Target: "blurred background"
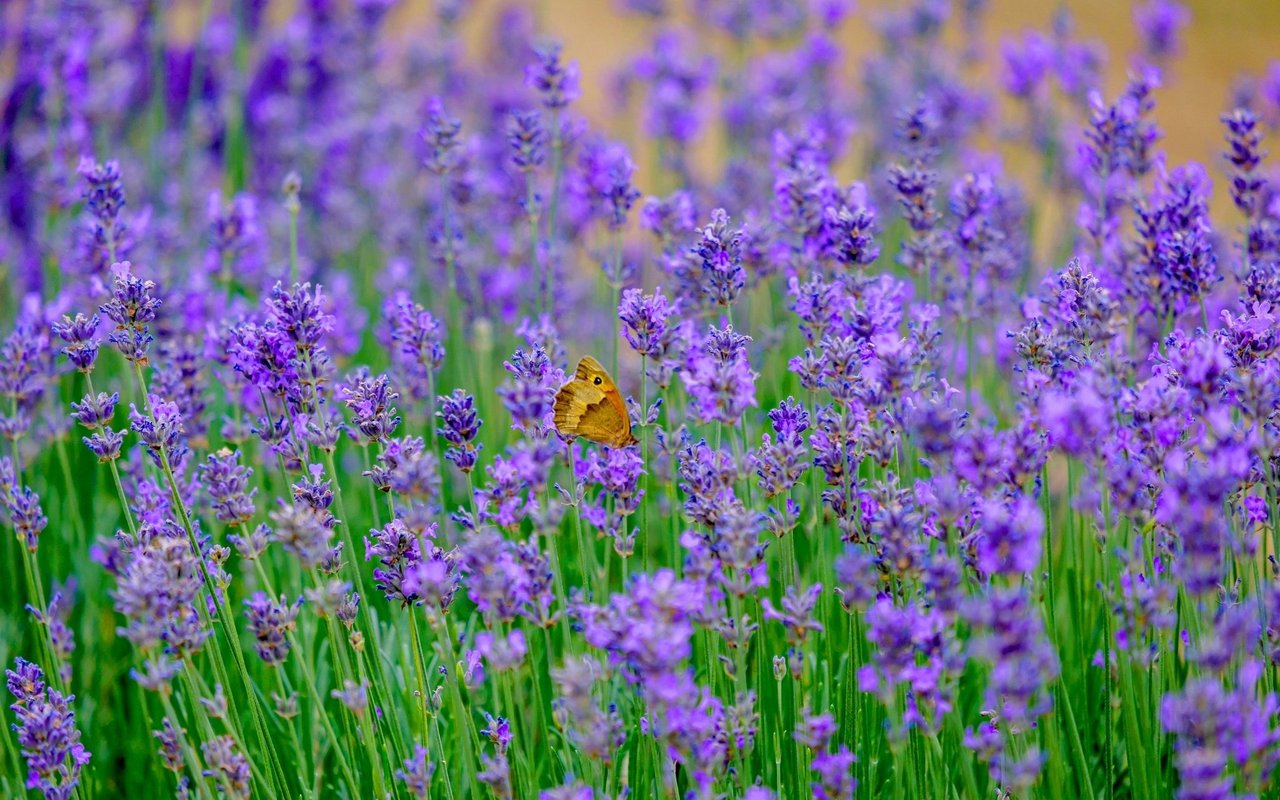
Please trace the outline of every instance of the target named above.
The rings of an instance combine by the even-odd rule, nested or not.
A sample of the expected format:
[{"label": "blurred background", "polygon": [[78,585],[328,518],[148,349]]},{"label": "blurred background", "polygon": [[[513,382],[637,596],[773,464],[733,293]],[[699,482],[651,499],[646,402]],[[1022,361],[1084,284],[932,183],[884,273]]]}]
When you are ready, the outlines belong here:
[{"label": "blurred background", "polygon": [[[1275,0],[1187,0],[1191,21],[1183,28],[1181,52],[1157,94],[1157,116],[1163,129],[1170,159],[1213,161],[1221,151],[1222,128],[1216,113],[1227,111],[1241,82],[1262,77],[1272,60],[1280,65],[1280,3]],[[530,4],[544,29],[564,43],[566,58],[578,60],[582,68],[583,111],[604,123],[611,109],[608,94],[611,76],[626,55],[640,53],[652,35],[653,27],[635,16],[623,14],[620,0],[544,0]],[[1132,64],[1129,55],[1139,50],[1138,32],[1132,16],[1137,3],[1124,0],[986,0],[979,35],[988,57],[982,64],[996,63],[1001,41],[1030,29],[1049,31],[1057,15],[1069,13],[1076,38],[1096,41],[1104,50],[1104,73],[1109,97],[1120,91]],[[902,5],[891,0],[859,0],[838,36],[855,60],[840,71],[854,80],[860,72],[859,61],[878,46],[874,25],[886,12]],[[483,30],[491,25],[504,3],[479,0],[476,14],[466,22],[469,44],[481,48]],[[432,2],[407,2],[396,13],[402,21],[420,21],[431,14]],[[692,23],[687,9],[676,17]],[[692,5],[672,1],[672,7]],[[979,68],[974,77],[985,75]]]},{"label": "blurred background", "polygon": [[[223,82],[182,115],[120,101],[115,84],[136,95],[161,75],[145,74],[172,64],[137,58],[130,20],[139,3],[67,3],[65,12],[35,0],[0,1],[0,87],[9,87],[17,71],[25,21],[35,13],[89,29],[95,51],[118,54],[105,68],[90,61],[87,83],[96,87],[81,110],[90,123],[59,141],[23,120],[59,115],[56,92],[40,100],[20,86],[9,97],[0,134],[6,172],[27,175],[5,190],[14,219],[15,196],[29,207],[32,187],[70,186],[67,176],[88,148],[99,158],[130,158],[117,141],[125,140],[148,165],[123,164],[134,201],[172,207],[179,197],[194,209],[218,186],[228,196],[247,189],[261,200],[276,196],[286,162],[310,182],[321,170],[327,137],[338,140],[344,156],[365,149],[385,154],[383,173],[403,174],[419,157],[409,149],[424,120],[423,98],[456,90],[486,90],[483,80],[517,80],[528,53],[503,53],[502,31],[522,8],[540,39],[563,43],[565,59],[579,64],[582,96],[573,108],[603,135],[626,145],[636,165],[635,185],[642,194],[664,194],[673,188],[659,170],[655,139],[643,133],[643,92],[633,68],[663,30],[696,27],[698,49],[677,54],[683,59],[715,58],[731,81],[737,64],[760,64],[762,54],[803,49],[803,28],[741,42],[697,14],[731,14],[748,0],[527,0],[182,0],[153,4],[147,47],[164,50],[189,72],[205,58],[216,58]],[[902,61],[886,55],[895,39],[885,29],[913,25],[912,14],[943,17],[944,38],[967,56],[955,65],[955,86],[982,87],[983,100],[1000,107],[977,141],[984,149],[1000,153],[1009,172],[1056,222],[1035,227],[1041,263],[1059,260],[1060,233],[1074,225],[1074,205],[1055,207],[1062,196],[1050,186],[1054,147],[1071,157],[1086,122],[1084,93],[1038,106],[1017,100],[1008,91],[1006,47],[1023,48],[1037,36],[1043,48],[1075,48],[1100,75],[1106,101],[1114,100],[1159,26],[1136,19],[1162,3],[1097,0],[944,0],[906,5],[888,0],[752,0],[751,7],[778,13],[798,7],[818,16],[836,8],[851,12],[829,32],[841,49],[831,66],[831,83],[858,97],[832,97],[831,107],[853,119],[852,137],[832,170],[840,181],[864,180],[879,192],[887,159],[873,141],[902,109],[903,96],[877,107],[870,64],[880,63],[880,81],[891,82]],[[1169,165],[1199,160],[1214,178],[1213,214],[1226,226],[1236,225],[1222,174],[1223,114],[1247,97],[1273,132],[1280,123],[1280,3],[1275,0],[1188,0],[1167,23],[1155,113]],[[306,64],[299,18],[377,9],[377,56],[326,43],[323,56],[356,88],[366,67],[378,75],[353,90],[359,118],[342,111],[283,111],[289,91],[264,60],[275,46]],[[731,146],[718,90],[702,93],[704,124],[689,144],[689,170],[709,185],[729,162]],[[1037,148],[1028,109],[1039,107],[1055,115],[1045,126],[1061,133],[1050,148]],[[370,203],[355,198],[355,184],[329,169],[338,198],[326,200],[355,210]],[[233,100],[264,86],[276,94],[250,111],[247,130]],[[256,151],[259,168],[218,165],[224,144],[233,155]],[[187,188],[162,191],[165,163],[181,165]],[[264,30],[248,41],[234,30],[235,17],[259,19]],[[453,77],[449,64],[485,64],[489,78]],[[749,145],[748,160],[768,166],[767,136]],[[39,201],[59,206],[79,200],[74,190]],[[407,219],[402,238],[417,236],[422,222]],[[630,103],[620,99],[630,70]],[[208,171],[188,157],[213,158]],[[179,118],[191,121],[187,134],[176,132]],[[35,252],[29,229],[22,248]],[[393,127],[406,135],[377,137]],[[664,9],[662,20],[643,9]],[[46,163],[54,173],[35,178]],[[53,232],[40,234],[47,248]]]},{"label": "blurred background", "polygon": [[[1223,129],[1218,116],[1233,107],[1238,95],[1255,89],[1271,67],[1280,77],[1280,3],[1276,0],[1186,0],[1190,18],[1177,35],[1176,55],[1164,71],[1156,109],[1170,163],[1198,160],[1214,167],[1221,155]],[[530,9],[547,38],[562,42],[566,58],[580,64],[582,96],[578,109],[610,135],[628,142],[633,120],[617,114],[617,102],[611,95],[618,73],[645,50],[657,30],[673,23],[698,24],[690,9],[699,3],[667,2],[671,16],[660,23],[628,11],[625,0],[470,0],[462,4],[453,0],[409,0],[395,3],[385,22],[390,39],[429,35],[431,21],[443,5],[466,6],[459,28],[469,58],[485,59],[494,26],[512,5]],[[966,79],[998,81],[1001,44],[1033,30],[1047,33],[1057,25],[1067,27],[1072,38],[1096,46],[1109,99],[1121,90],[1141,48],[1134,12],[1144,3],[1107,0],[964,0],[952,4],[952,14],[963,14],[965,8],[981,9],[973,36],[979,48]],[[853,9],[837,36],[849,57],[837,72],[854,82],[862,72],[861,63],[880,47],[876,26],[904,4],[888,0],[831,3],[815,0],[812,6],[844,5]],[[171,36],[180,41],[194,39],[202,13],[207,13],[207,0],[180,0],[171,4],[165,19]],[[723,132],[712,129],[701,136],[697,146],[702,170],[714,169]],[[296,13],[300,2],[270,1],[266,17],[279,26]],[[763,47],[757,42],[748,53],[735,53],[729,37],[721,35],[715,57],[732,59],[758,54]],[[653,153],[633,147],[643,191],[655,191],[642,178],[651,172]],[[1032,161],[1010,152],[1012,168],[1032,168]],[[863,178],[854,160],[842,170],[848,179]],[[6,3],[8,16],[17,17],[25,0]],[[781,50],[796,43],[783,39],[772,45]],[[1218,180],[1215,193],[1225,201],[1225,186]],[[1229,204],[1214,202],[1219,212]],[[950,26],[953,39],[960,26]]]}]

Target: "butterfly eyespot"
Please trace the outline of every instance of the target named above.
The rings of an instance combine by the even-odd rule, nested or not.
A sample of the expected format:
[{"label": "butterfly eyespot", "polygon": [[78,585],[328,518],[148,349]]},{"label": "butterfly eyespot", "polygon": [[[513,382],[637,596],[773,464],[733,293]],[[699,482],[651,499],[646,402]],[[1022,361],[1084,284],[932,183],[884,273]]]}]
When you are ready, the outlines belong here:
[{"label": "butterfly eyespot", "polygon": [[594,378],[594,384],[597,385],[601,385],[602,381],[602,379],[598,376]]}]

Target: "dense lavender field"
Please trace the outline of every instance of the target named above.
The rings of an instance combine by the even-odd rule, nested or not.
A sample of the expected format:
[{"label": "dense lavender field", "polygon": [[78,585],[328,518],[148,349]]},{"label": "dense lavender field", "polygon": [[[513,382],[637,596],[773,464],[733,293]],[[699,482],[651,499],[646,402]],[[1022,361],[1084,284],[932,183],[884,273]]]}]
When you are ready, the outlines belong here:
[{"label": "dense lavender field", "polygon": [[[1280,63],[1199,107],[1221,123],[1221,155],[1198,165],[1165,158],[1155,88],[1175,81],[1189,13],[1172,0],[1144,1],[1119,20],[1137,30],[1127,86],[1104,90],[1101,46],[1076,34],[1065,10],[1048,29],[981,46],[984,3],[924,0],[870,15],[841,0],[693,0],[674,18],[663,0],[618,1],[619,24],[644,32],[644,51],[618,54],[604,114],[584,114],[580,68],[521,7],[486,14],[454,0],[416,21],[388,0],[190,5],[180,24],[150,3],[22,3],[1,11],[0,428],[0,660],[9,669],[0,762],[3,798],[545,798],[1186,798],[1280,798],[1273,774],[1280,746],[1280,176],[1266,163],[1264,139],[1280,125]],[[613,449],[556,431],[552,402],[581,356],[595,355],[627,399],[637,444]],[[853,54],[840,42],[851,26],[876,30],[877,47]]]}]

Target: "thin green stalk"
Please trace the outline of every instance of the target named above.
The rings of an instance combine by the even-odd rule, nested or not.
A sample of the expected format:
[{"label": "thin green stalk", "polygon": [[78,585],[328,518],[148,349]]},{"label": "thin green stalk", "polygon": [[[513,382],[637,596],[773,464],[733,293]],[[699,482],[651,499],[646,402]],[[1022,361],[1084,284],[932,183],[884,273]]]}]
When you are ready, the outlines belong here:
[{"label": "thin green stalk", "polygon": [[[283,773],[273,740],[267,736],[264,717],[241,651],[232,615],[220,593],[216,588],[198,541],[169,460],[167,448],[163,444],[159,447],[160,463],[170,494],[172,506],[177,509],[190,546],[199,566],[204,588],[214,604],[220,624],[237,668],[241,682],[248,697],[259,747],[266,753],[273,770],[273,778],[277,791],[284,785]],[[141,363],[132,361],[147,416],[155,419]],[[212,662],[220,682],[230,688],[220,650],[215,640]],[[196,608],[203,624],[212,625],[205,603],[197,601]],[[227,695],[233,717],[235,712],[233,696]]]}]

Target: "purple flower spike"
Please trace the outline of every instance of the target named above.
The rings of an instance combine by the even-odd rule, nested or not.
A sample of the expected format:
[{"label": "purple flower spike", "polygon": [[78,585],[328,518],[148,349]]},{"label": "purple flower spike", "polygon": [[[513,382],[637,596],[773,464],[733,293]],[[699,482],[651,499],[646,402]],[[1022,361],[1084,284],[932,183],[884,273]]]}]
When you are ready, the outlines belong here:
[{"label": "purple flower spike", "polygon": [[245,614],[249,624],[249,629],[255,640],[254,647],[260,658],[268,665],[276,665],[284,662],[290,650],[289,633],[295,629],[298,611],[301,605],[301,598],[290,605],[282,594],[278,601],[270,599],[263,592],[258,592],[245,601]]},{"label": "purple flower spike", "polygon": [[96,395],[86,394],[79,404],[73,402],[71,405],[73,410],[71,417],[90,431],[95,431],[102,427],[106,426],[113,420],[116,405],[119,399],[118,392],[108,395],[104,392]]},{"label": "purple flower spike", "polygon": [[87,234],[89,238],[91,252],[90,259],[95,271],[101,271],[117,260],[126,257],[128,247],[127,228],[123,216],[126,201],[120,169],[116,160],[98,164],[91,158],[85,157],[80,160],[78,172],[85,182],[83,193],[90,222]]},{"label": "purple flower spike", "polygon": [[535,111],[515,111],[508,116],[506,127],[508,147],[512,163],[520,173],[528,173],[542,164],[545,158],[548,137],[539,112]]},{"label": "purple flower spike", "polygon": [[452,393],[439,399],[440,410],[436,413],[441,422],[440,434],[450,446],[445,451],[445,458],[453,463],[465,474],[470,472],[476,465],[478,453],[483,445],[478,445],[474,442],[483,423],[476,411],[473,397],[459,388]]},{"label": "purple flower spike", "polygon": [[436,767],[434,762],[428,760],[428,750],[420,744],[415,744],[413,755],[403,762],[403,769],[397,770],[395,774],[396,778],[404,783],[405,787],[416,800],[428,800],[432,777]]},{"label": "purple flower spike", "polygon": [[1181,51],[1180,35],[1182,31],[1191,21],[1191,11],[1183,4],[1174,0],[1150,0],[1133,8],[1134,21],[1140,35],[1144,55],[1154,64],[1162,64],[1176,57]]},{"label": "purple flower spike", "polygon": [[250,800],[251,767],[245,756],[238,751],[234,738],[230,736],[221,736],[200,745],[206,768],[202,774],[211,778],[221,795],[231,800]]},{"label": "purple flower spike", "polygon": [[1043,514],[1038,505],[1027,496],[1019,496],[1011,502],[1000,500],[985,501],[979,508],[979,526],[982,534],[978,540],[978,567],[984,574],[1017,576],[1032,573],[1039,564],[1043,529]]},{"label": "purple flower spike", "polygon": [[751,368],[746,347],[751,338],[735,332],[732,326],[721,329],[712,326],[705,339],[688,349],[681,377],[690,395],[694,415],[703,422],[719,421],[731,425],[736,424],[746,409],[757,405],[755,386],[756,373]]},{"label": "purple flower spike", "polygon": [[23,435],[31,426],[32,416],[45,392],[52,366],[49,339],[42,327],[21,320],[0,347],[0,437],[15,439]]},{"label": "purple flower spike", "polygon": [[716,209],[711,216],[711,222],[700,233],[700,239],[688,255],[682,268],[677,271],[682,296],[703,304],[725,307],[732,305],[745,285],[746,275],[743,265],[742,241],[743,233],[742,228],[730,229],[728,216],[724,209]]},{"label": "purple flower spike", "polygon": [[198,468],[218,520],[232,527],[247,522],[255,515],[254,496],[258,489],[247,487],[253,472],[251,468],[240,464],[240,453],[223,448],[217,452],[209,455],[207,462]]},{"label": "purple flower spike", "polygon": [[73,709],[74,695],[66,696],[45,685],[43,673],[39,666],[18,658],[15,663],[15,670],[6,671],[8,691],[16,698],[10,708],[19,720],[13,726],[29,770],[26,787],[40,792],[46,800],[69,800],[77,787],[82,769],[89,763],[91,754],[81,744]]},{"label": "purple flower spike", "polygon": [[638,353],[646,358],[658,360],[664,358],[671,343],[668,326],[673,312],[670,303],[660,290],[651,295],[645,295],[639,288],[628,288],[623,293],[618,310],[619,318],[623,325],[623,335],[630,346]]},{"label": "purple flower spike", "polygon": [[353,420],[361,435],[373,442],[383,442],[393,434],[401,419],[392,403],[399,398],[399,394],[390,389],[390,381],[384,374],[372,378],[361,376],[351,385],[342,387],[341,392],[345,404],[352,413]]},{"label": "purple flower spike", "polygon": [[124,261],[112,265],[114,279],[111,297],[100,307],[100,311],[116,325],[108,339],[122,354],[126,359],[140,365],[146,365],[149,345],[154,341],[149,325],[156,320],[158,310],[162,301],[153,294],[156,287],[155,282],[137,277],[130,262]]},{"label": "purple flower spike", "polygon": [[444,361],[444,326],[425,308],[414,302],[403,292],[389,299],[383,310],[383,315],[389,324],[390,356],[397,387],[406,390],[412,399],[427,399],[434,387],[434,378]]},{"label": "purple flower spike", "polygon": [[577,100],[580,93],[579,84],[579,69],[576,62],[562,63],[561,58],[561,46],[557,43],[541,48],[537,53],[537,60],[526,66],[525,77],[526,85],[538,93],[545,108],[557,111],[565,108]]},{"label": "purple flower spike", "polygon": [[8,519],[18,538],[32,554],[37,552],[39,536],[49,522],[42,509],[39,496],[28,487],[14,488],[6,507]]},{"label": "purple flower spike", "polygon": [[52,332],[68,344],[61,351],[78,370],[87,374],[92,371],[98,352],[100,341],[97,337],[100,317],[96,314],[89,318],[79,313],[73,318],[64,314],[61,320],[53,323],[51,327]]}]

